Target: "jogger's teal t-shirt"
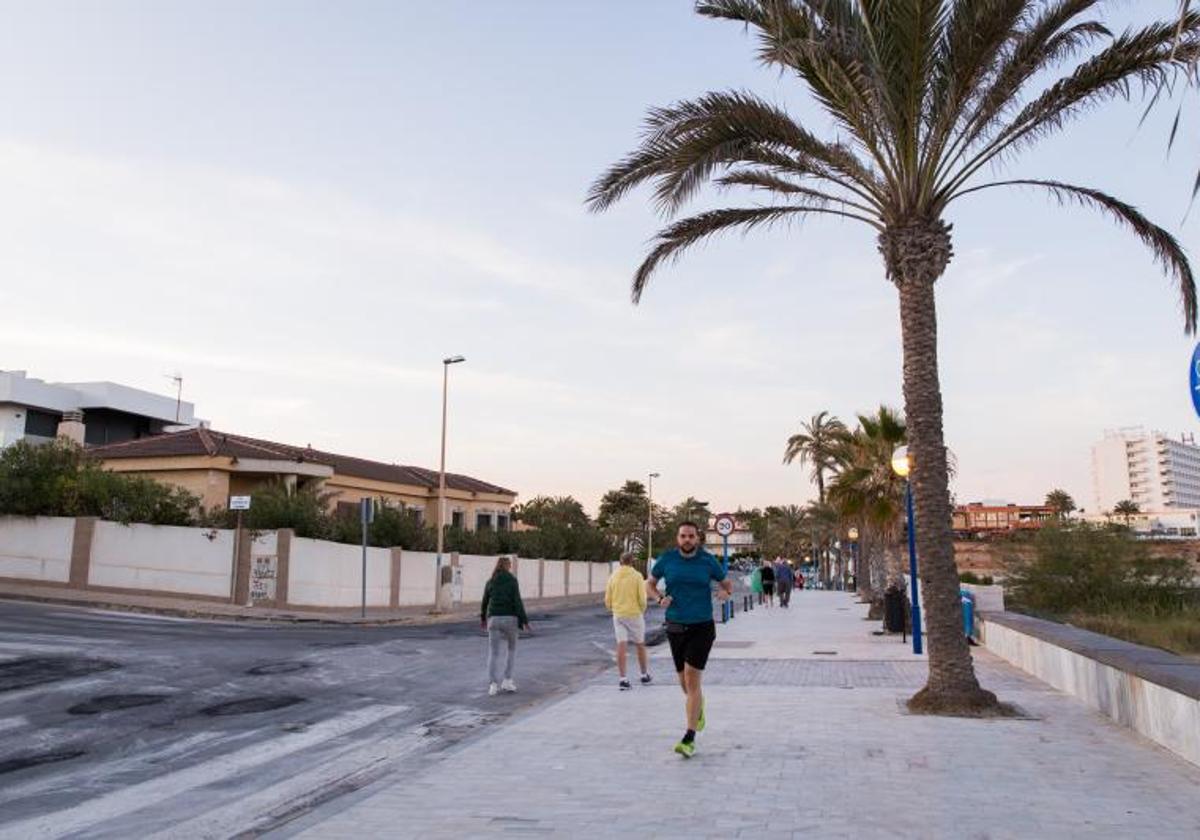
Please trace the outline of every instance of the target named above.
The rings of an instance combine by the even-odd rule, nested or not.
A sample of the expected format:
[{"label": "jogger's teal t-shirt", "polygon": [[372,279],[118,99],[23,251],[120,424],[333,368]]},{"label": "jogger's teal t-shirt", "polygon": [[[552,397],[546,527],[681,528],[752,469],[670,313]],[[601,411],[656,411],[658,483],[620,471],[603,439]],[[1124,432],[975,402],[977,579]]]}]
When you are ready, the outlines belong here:
[{"label": "jogger's teal t-shirt", "polygon": [[726,574],[719,561],[710,553],[700,548],[692,557],[686,557],[676,548],[662,554],[656,561],[651,571],[651,577],[665,581],[667,594],[673,599],[666,612],[666,621],[687,624],[695,624],[713,621],[712,592],[712,582],[725,580]]}]

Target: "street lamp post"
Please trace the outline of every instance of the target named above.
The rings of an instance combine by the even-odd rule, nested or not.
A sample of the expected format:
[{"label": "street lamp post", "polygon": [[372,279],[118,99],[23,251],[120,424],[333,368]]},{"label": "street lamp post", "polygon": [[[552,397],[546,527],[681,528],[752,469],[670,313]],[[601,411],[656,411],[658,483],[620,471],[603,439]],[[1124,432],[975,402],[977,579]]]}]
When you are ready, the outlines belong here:
[{"label": "street lamp post", "polygon": [[[858,549],[858,544],[859,532],[857,528],[852,526],[848,531],[848,538],[850,542],[850,561],[853,567],[854,589],[857,590],[857,586],[859,574]],[[849,566],[846,571],[849,572]],[[845,588],[849,589],[849,585]]]},{"label": "street lamp post", "polygon": [[915,534],[915,522],[913,496],[910,477],[911,462],[906,445],[896,449],[892,457],[892,469],[899,476],[905,479],[907,530],[909,554],[911,599],[912,605],[911,609],[913,629],[913,652],[918,655],[922,653],[922,639],[921,616],[918,588],[918,573]]},{"label": "street lamp post", "polygon": [[646,548],[647,556],[646,574],[649,575],[652,561],[653,513],[653,480],[661,476],[656,472],[650,472],[648,478],[648,503],[647,526],[647,543]]},{"label": "street lamp post", "polygon": [[448,392],[448,370],[450,365],[464,362],[466,358],[461,355],[443,358],[443,401],[438,499],[436,572],[435,577],[437,588],[435,600],[435,611],[442,607],[442,575],[445,522],[445,474]]}]

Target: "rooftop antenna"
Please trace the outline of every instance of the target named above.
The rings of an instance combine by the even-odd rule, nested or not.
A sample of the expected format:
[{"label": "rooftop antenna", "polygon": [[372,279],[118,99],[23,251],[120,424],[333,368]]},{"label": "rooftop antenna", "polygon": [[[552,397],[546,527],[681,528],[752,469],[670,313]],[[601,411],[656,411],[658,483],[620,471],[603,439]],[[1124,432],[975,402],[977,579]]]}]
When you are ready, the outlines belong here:
[{"label": "rooftop antenna", "polygon": [[181,407],[181,402],[183,378],[181,372],[177,371],[173,374],[163,375],[172,381],[176,385],[177,394],[175,420],[176,424],[180,423]]}]

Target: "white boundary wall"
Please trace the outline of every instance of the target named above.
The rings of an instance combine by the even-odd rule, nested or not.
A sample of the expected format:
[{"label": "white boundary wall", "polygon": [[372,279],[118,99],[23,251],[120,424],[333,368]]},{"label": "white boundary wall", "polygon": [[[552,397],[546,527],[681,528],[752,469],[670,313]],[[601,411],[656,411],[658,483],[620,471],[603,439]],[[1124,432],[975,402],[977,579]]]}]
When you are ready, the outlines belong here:
[{"label": "white boundary wall", "polygon": [[589,592],[589,580],[588,576],[590,563],[579,561],[570,561],[569,589],[567,593],[569,595],[585,594]]},{"label": "white boundary wall", "polygon": [[[361,604],[362,548],[358,546],[293,537],[290,549],[288,579],[288,603],[295,605],[330,607],[353,607]],[[389,549],[367,548],[367,580],[366,605],[388,607],[390,600],[391,554]]]},{"label": "white boundary wall", "polygon": [[[435,597],[436,560],[437,556],[435,552],[421,552],[401,551],[401,564],[399,598],[399,606],[414,606],[433,605]],[[443,555],[443,562],[449,564],[449,555]]]},{"label": "white boundary wall", "polygon": [[544,597],[559,597],[566,594],[564,589],[565,577],[565,561],[553,560],[545,560],[544,565],[544,588],[542,593]]},{"label": "white boundary wall", "polygon": [[190,594],[226,598],[231,595],[234,540],[234,531],[225,530],[137,524],[127,525],[97,520],[92,541],[88,585],[94,586]]},{"label": "white boundary wall", "polygon": [[532,600],[539,597],[538,593],[539,573],[540,560],[528,558],[517,558],[517,578],[523,600]]},{"label": "white boundary wall", "polygon": [[1044,640],[984,618],[979,625],[984,646],[1004,659],[1058,689],[1074,696],[1118,723],[1133,729],[1196,765],[1200,765],[1200,701]]},{"label": "white boundary wall", "polygon": [[482,602],[483,591],[495,567],[499,556],[488,556],[466,555],[459,555],[459,565],[461,572],[463,588],[462,595],[462,602]]},{"label": "white boundary wall", "polygon": [[74,531],[74,519],[61,517],[28,517],[0,516],[0,577],[23,579],[38,581],[68,582]]}]

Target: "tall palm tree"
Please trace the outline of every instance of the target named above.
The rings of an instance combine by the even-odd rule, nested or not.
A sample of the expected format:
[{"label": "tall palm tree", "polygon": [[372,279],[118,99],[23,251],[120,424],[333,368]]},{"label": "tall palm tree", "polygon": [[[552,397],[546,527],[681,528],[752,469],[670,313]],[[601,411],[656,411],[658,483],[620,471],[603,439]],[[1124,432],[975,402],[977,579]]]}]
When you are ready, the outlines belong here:
[{"label": "tall palm tree", "polygon": [[825,504],[825,474],[835,468],[837,455],[848,433],[847,428],[841,420],[823,410],[801,425],[803,431],[790,437],[786,444],[783,462],[788,465],[798,458],[802,466],[807,464],[811,466],[811,475],[817,486],[819,503]]},{"label": "tall palm tree", "polygon": [[710,210],[674,221],[663,228],[632,279],[632,296],[636,303],[657,269],[718,232],[745,230],[816,216],[858,221],[874,230],[886,275],[898,292],[903,358],[903,388],[918,522],[918,546],[929,635],[928,683],[910,702],[910,708],[933,712],[994,707],[997,698],[979,686],[961,627],[938,367],[935,286],[954,254],[946,210],[955,201],[998,187],[1023,186],[1045,191],[1056,200],[1098,210],[1140,239],[1179,288],[1186,331],[1196,330],[1197,299],[1192,270],[1176,239],[1132,206],[1097,189],[1030,177],[989,181],[994,168],[1106,100],[1130,95],[1133,85],[1160,85],[1182,73],[1200,56],[1200,15],[1195,12],[1113,36],[1099,19],[1085,18],[1101,0],[699,0],[695,7],[701,15],[738,22],[757,34],[760,60],[801,81],[835,123],[837,138],[823,139],[782,108],[745,91],[713,92],[649,112],[640,146],[596,180],[588,198],[592,210],[604,210],[643,182],[654,181],[656,205],[670,218],[707,184],[763,192],[771,202]]},{"label": "tall palm tree", "polygon": [[1131,500],[1122,500],[1115,505],[1112,512],[1116,515],[1121,516],[1124,520],[1126,527],[1130,525],[1132,517],[1140,512],[1140,508],[1138,504]]}]

